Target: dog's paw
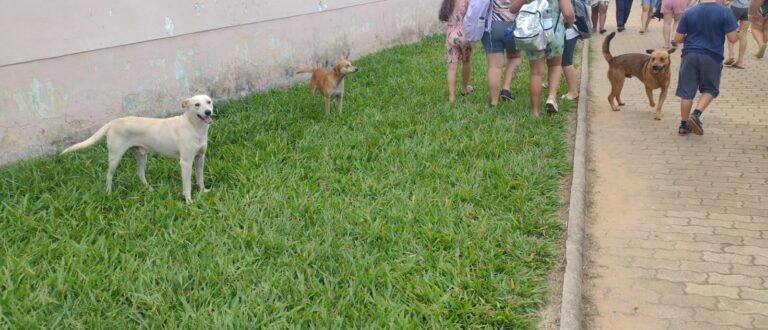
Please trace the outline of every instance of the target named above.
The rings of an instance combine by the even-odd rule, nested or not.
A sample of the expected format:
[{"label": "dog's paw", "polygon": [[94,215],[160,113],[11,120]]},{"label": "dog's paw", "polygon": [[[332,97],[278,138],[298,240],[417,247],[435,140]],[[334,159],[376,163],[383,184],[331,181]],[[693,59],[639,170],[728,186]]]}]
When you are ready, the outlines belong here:
[{"label": "dog's paw", "polygon": [[655,102],[651,102],[649,103],[650,107],[655,107],[656,106]]},{"label": "dog's paw", "polygon": [[619,102],[618,105],[620,106],[624,106],[627,104],[623,102]]},{"label": "dog's paw", "polygon": [[662,120],[661,119],[661,117],[659,116],[655,116],[654,119],[658,121]]},{"label": "dog's paw", "polygon": [[149,192],[153,192],[155,191],[153,187],[151,186],[147,186],[147,188]]},{"label": "dog's paw", "polygon": [[620,111],[620,108],[619,107],[616,107],[612,108],[612,111]]},{"label": "dog's paw", "polygon": [[207,193],[211,191],[211,189],[209,188],[204,188],[201,190],[203,193]]}]

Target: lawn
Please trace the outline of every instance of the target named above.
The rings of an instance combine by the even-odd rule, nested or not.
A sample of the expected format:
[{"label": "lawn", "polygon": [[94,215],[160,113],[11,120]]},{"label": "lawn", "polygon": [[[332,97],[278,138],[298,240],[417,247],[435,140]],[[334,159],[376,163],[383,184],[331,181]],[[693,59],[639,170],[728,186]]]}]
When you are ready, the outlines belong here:
[{"label": "lawn", "polygon": [[151,156],[146,175],[156,191],[148,192],[135,176],[135,161],[127,154],[117,171],[112,195],[105,194],[106,150],[104,143],[72,155],[43,157],[0,169],[0,328],[76,327],[81,328],[160,327],[200,328],[249,327],[345,328],[356,327],[425,328],[483,327],[534,328],[547,295],[546,277],[556,264],[564,227],[556,212],[564,205],[559,196],[559,183],[569,172],[566,141],[571,104],[562,104],[559,115],[531,117],[527,94],[527,64],[513,86],[519,101],[488,109],[484,54],[477,44],[472,83],[478,91],[449,106],[445,89],[444,36],[436,35],[414,44],[400,46],[353,61],[362,70],[347,79],[344,113],[324,114],[322,97],[310,101],[307,83],[218,103],[210,133],[205,182],[213,191],[203,195],[193,188],[193,204],[184,205],[177,161]]}]

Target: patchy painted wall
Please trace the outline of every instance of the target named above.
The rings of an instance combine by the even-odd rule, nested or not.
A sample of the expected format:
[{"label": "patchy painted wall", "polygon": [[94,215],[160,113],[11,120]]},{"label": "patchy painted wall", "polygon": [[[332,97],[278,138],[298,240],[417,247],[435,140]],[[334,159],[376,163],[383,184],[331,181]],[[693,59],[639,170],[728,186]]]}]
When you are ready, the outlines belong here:
[{"label": "patchy painted wall", "polygon": [[238,97],[248,93],[307,79],[306,75],[294,76],[293,71],[298,67],[321,66],[343,57],[353,59],[398,43],[411,42],[441,29],[437,16],[440,0],[220,0],[198,1],[176,0],[152,1],[83,0],[76,3],[33,0],[18,2],[0,0],[0,44],[5,45],[0,52],[0,165],[26,158],[58,151],[63,146],[88,135],[109,120],[125,115],[168,116],[180,112],[180,99],[202,92],[219,99]]}]

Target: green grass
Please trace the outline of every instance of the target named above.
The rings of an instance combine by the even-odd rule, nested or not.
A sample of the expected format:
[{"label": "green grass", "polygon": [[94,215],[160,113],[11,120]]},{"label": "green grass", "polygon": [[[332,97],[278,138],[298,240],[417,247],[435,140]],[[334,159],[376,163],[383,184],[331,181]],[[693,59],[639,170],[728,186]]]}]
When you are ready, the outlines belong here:
[{"label": "green grass", "polygon": [[475,52],[473,84],[478,90],[449,107],[445,90],[444,37],[438,34],[419,43],[396,47],[355,61],[362,70],[347,80],[344,114],[324,115],[322,98],[310,100],[306,83],[218,104],[210,133],[205,182],[213,191],[204,195],[193,189],[193,205],[184,205],[177,161],[159,157],[150,158],[146,173],[156,192],[147,192],[135,175],[135,160],[126,154],[115,176],[115,193],[105,194],[106,144],[70,155],[34,159],[0,169],[0,327],[32,328],[47,327],[108,328],[130,327],[217,328],[226,326],[347,328],[356,327],[428,328],[477,327],[533,328],[547,295],[546,278],[557,261],[563,226],[556,213],[561,206],[558,183],[569,172],[566,137],[570,104],[561,104],[561,114],[533,118],[527,104],[527,64],[513,88],[520,101],[489,110],[485,85],[485,59],[480,46]]}]

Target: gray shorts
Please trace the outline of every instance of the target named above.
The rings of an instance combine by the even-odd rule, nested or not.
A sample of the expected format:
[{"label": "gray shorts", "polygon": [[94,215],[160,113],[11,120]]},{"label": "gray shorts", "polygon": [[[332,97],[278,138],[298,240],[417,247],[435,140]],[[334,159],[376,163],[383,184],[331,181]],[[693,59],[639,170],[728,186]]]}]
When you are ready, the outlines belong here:
[{"label": "gray shorts", "polygon": [[697,53],[688,53],[683,56],[680,66],[677,90],[675,95],[685,100],[693,100],[696,94],[697,90],[701,93],[707,93],[716,98],[719,94],[719,88],[723,66],[722,59],[718,60],[709,55]]},{"label": "gray shorts", "polygon": [[507,29],[514,26],[514,22],[493,21],[491,27],[491,33],[485,32],[482,38],[483,47],[485,48],[486,54],[499,53],[506,51],[508,55],[514,54],[518,52],[515,46],[514,38],[510,33],[506,38]]},{"label": "gray shorts", "polygon": [[731,6],[731,9],[733,13],[736,20],[739,21],[747,21],[748,19],[748,8],[742,8]]}]

